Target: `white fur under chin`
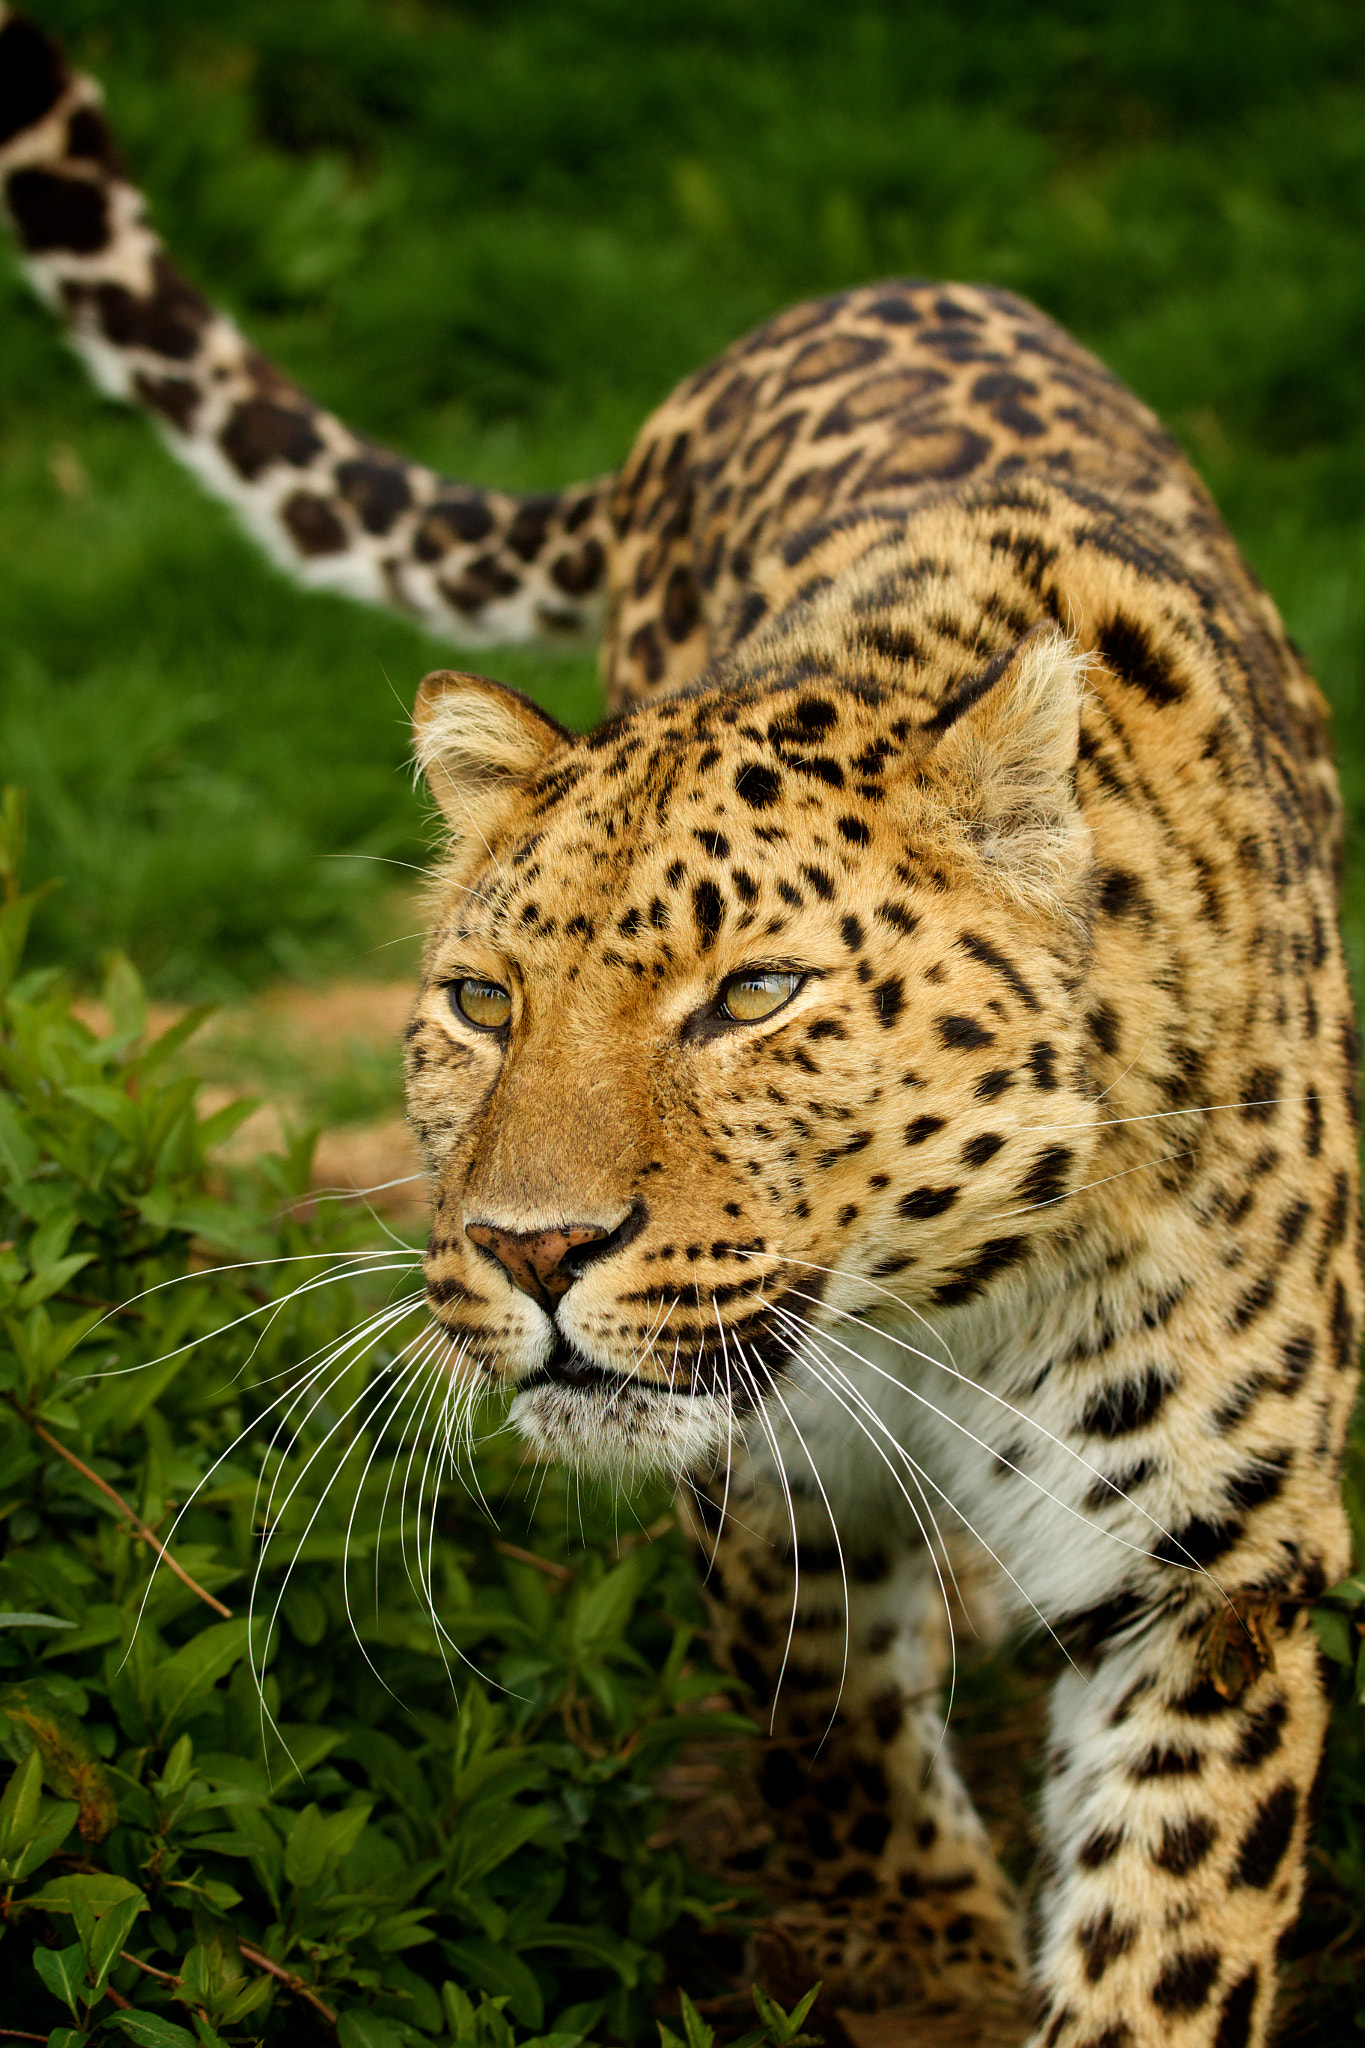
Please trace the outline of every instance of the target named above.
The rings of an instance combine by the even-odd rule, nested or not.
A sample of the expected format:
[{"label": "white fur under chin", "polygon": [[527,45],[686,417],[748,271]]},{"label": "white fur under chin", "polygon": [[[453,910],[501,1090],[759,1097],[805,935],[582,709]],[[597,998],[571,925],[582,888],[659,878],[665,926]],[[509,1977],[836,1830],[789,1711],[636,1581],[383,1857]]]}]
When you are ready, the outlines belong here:
[{"label": "white fur under chin", "polygon": [[677,1478],[707,1476],[724,1463],[735,1439],[735,1424],[727,1403],[709,1394],[676,1395],[625,1382],[619,1391],[581,1391],[555,1384],[542,1384],[515,1397],[508,1419],[539,1455],[616,1485],[629,1484],[653,1472],[665,1471]]}]

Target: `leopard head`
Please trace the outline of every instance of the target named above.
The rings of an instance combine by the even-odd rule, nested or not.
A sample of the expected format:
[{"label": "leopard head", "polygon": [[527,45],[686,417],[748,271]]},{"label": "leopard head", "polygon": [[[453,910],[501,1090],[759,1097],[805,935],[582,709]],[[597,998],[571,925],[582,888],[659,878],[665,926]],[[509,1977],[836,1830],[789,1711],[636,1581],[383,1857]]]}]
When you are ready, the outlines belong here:
[{"label": "leopard head", "polygon": [[452,1370],[515,1389],[512,1418],[539,1451],[617,1476],[653,1464],[704,1471],[727,1452],[817,1332],[858,1317],[951,1310],[1021,1269],[1085,1172],[1093,1119],[1077,990],[1086,970],[1091,850],[1072,789],[1084,663],[1050,625],[1036,630],[944,694],[908,686],[894,662],[852,665],[838,637],[812,632],[579,737],[509,689],[445,671],[423,681],[415,714],[418,756],[450,831],[408,1051],[407,1104],[433,1175],[433,1221],[425,1262],[426,1300],[451,1339]]}]

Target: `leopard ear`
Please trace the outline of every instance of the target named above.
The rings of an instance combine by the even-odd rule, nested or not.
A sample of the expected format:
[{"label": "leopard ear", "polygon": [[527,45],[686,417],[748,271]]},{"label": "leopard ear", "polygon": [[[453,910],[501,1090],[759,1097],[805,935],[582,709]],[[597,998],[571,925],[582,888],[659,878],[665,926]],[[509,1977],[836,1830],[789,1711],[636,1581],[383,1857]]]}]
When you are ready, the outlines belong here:
[{"label": "leopard ear", "polygon": [[523,695],[491,680],[462,672],[436,671],[426,675],[419,687],[413,713],[415,757],[432,795],[457,839],[472,835],[488,838],[511,797],[534,776],[554,748],[572,736]]},{"label": "leopard ear", "polygon": [[925,766],[997,878],[1016,894],[1054,899],[1070,897],[1089,864],[1090,842],[1076,800],[1074,783],[1088,661],[1086,655],[1058,627],[1040,623],[945,702],[932,722],[937,740]]}]

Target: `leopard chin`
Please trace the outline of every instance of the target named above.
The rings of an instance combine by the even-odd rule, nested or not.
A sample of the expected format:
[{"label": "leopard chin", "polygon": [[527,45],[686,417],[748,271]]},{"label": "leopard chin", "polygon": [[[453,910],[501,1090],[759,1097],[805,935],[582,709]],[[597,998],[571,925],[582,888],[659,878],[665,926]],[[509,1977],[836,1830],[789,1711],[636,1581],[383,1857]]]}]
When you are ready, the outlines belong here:
[{"label": "leopard chin", "polygon": [[736,1439],[735,1421],[728,1403],[709,1392],[679,1392],[630,1374],[617,1373],[574,1362],[565,1373],[542,1367],[518,1390],[508,1418],[538,1458],[562,1464],[609,1485],[628,1487],[656,1472],[675,1478],[708,1479],[722,1466]]}]

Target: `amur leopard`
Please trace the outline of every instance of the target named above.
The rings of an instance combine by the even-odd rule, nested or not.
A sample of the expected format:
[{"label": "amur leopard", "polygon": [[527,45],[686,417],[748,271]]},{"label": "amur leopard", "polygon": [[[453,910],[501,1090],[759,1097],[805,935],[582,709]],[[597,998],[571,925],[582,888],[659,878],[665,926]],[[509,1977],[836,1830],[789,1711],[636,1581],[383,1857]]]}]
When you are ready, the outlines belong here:
[{"label": "amur leopard", "polygon": [[[749,1686],[768,1730],[757,1763],[783,1896],[759,1956],[774,1982],[822,1980],[855,2043],[1024,2037],[1045,2048],[1248,2048],[1268,2036],[1279,1946],[1294,1922],[1326,1706],[1306,1605],[1348,1562],[1337,1480],[1360,1335],[1355,1027],[1334,917],[1340,814],[1318,692],[1197,477],[1151,414],[1068,335],[1005,290],[894,281],[801,304],[737,343],[664,402],[617,473],[560,493],[515,497],[462,486],[375,447],[315,405],[171,267],[113,148],[96,90],[31,22],[10,12],[0,28],[0,176],[28,272],[104,389],[146,407],[170,446],[302,582],[400,607],[464,644],[601,630],[609,721],[577,736],[495,681],[440,671],[417,693],[416,751],[449,827],[408,1051],[408,1109],[431,1169],[426,1295],[459,1371],[514,1391],[513,1418],[538,1451],[610,1474],[669,1466],[707,1559],[716,1651]],[[955,1771],[939,1708],[955,1620],[1056,1631],[1073,1660],[1055,1690],[1030,1935]]]}]

